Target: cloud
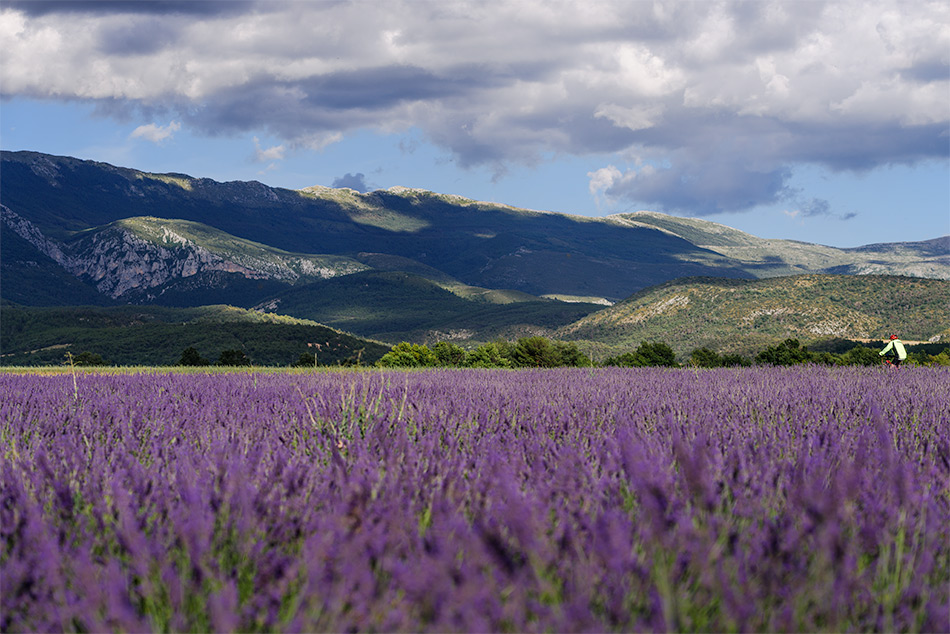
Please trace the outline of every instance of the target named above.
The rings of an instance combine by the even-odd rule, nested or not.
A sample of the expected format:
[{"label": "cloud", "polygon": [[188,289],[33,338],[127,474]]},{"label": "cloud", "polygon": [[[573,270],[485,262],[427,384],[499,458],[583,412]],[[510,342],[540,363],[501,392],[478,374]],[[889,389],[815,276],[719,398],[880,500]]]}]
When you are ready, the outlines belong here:
[{"label": "cloud", "polygon": [[813,217],[826,217],[844,221],[851,220],[859,215],[855,212],[838,213],[833,210],[830,202],[826,200],[818,198],[805,199],[794,197],[789,198],[794,198],[798,208],[792,210],[787,210],[782,212],[793,218],[801,216],[802,218]]},{"label": "cloud", "polygon": [[174,133],[180,130],[181,124],[176,121],[172,121],[165,127],[154,124],[143,125],[135,128],[128,138],[141,138],[157,144],[161,144],[173,137]]},{"label": "cloud", "polygon": [[110,113],[162,113],[200,134],[266,134],[280,145],[261,151],[319,149],[360,128],[386,132],[420,130],[419,139],[439,145],[461,167],[483,166],[502,179],[511,163],[530,165],[558,155],[614,154],[613,167],[592,171],[591,189],[604,205],[643,205],[693,214],[744,211],[790,198],[788,181],[796,166],[807,164],[838,171],[947,158],[950,24],[950,5],[940,0],[900,1],[647,2],[566,0],[560,3],[488,1],[475,4],[418,0],[366,3],[338,2],[117,2],[6,2],[0,13],[0,41],[5,59],[0,68],[0,96],[92,101]]},{"label": "cloud", "polygon": [[9,7],[33,16],[39,16],[58,13],[81,13],[104,14],[124,13],[143,14],[167,14],[212,15],[243,12],[252,9],[256,2],[237,0],[8,0],[4,3]]},{"label": "cloud", "polygon": [[174,44],[178,36],[177,30],[170,24],[160,19],[144,19],[142,20],[131,20],[126,23],[119,23],[114,26],[103,28],[100,34],[99,43],[100,50],[107,55],[146,55],[155,53]]},{"label": "cloud", "polygon": [[814,216],[831,216],[831,205],[827,200],[814,198],[805,203],[802,207],[801,211],[802,215],[807,217]]},{"label": "cloud", "polygon": [[259,139],[255,136],[253,139],[255,150],[253,160],[256,162],[272,162],[282,160],[284,159],[285,151],[284,145],[279,145],[268,148],[262,148]]},{"label": "cloud", "polygon": [[366,183],[364,173],[358,173],[354,174],[348,173],[343,176],[335,179],[331,186],[334,188],[349,188],[361,193],[365,193],[372,188]]},{"label": "cloud", "polygon": [[590,174],[590,190],[612,204],[633,201],[643,203],[648,207],[669,212],[703,215],[748,210],[760,205],[775,203],[783,199],[787,190],[785,183],[790,174],[788,168],[762,169],[749,164],[745,159],[724,155],[717,161],[693,162],[689,157],[677,158],[669,165],[658,166],[648,164],[622,171],[612,166]]}]

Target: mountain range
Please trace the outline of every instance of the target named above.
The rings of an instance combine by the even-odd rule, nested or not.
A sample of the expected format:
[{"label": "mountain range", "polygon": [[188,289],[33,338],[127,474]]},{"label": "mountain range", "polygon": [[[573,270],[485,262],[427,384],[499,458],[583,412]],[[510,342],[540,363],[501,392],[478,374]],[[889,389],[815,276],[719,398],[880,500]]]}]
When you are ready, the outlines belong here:
[{"label": "mountain range", "polygon": [[[524,209],[421,190],[398,187],[366,193],[317,186],[299,190],[273,188],[257,182],[221,182],[179,174],[156,174],[96,162],[29,152],[3,152],[0,174],[0,300],[21,306],[132,305],[191,307],[220,304],[291,315],[385,341],[446,339],[475,340],[538,334],[620,343],[627,338],[603,334],[603,323],[631,323],[615,316],[650,290],[682,280],[719,280],[719,288],[754,288],[770,279],[816,274],[865,279],[885,275],[909,279],[950,280],[950,235],[923,242],[880,244],[844,249],[793,241],[764,239],[712,222],[648,212],[628,213],[596,218]],[[877,336],[869,321],[863,323],[867,336]]]}]

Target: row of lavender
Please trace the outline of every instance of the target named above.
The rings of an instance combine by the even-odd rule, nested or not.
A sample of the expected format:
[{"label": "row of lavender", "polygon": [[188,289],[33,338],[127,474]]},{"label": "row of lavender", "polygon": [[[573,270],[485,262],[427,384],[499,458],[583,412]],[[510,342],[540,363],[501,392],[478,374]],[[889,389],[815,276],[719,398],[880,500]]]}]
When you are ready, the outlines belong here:
[{"label": "row of lavender", "polygon": [[0,631],[322,631],[886,630],[947,631],[950,619],[950,372],[933,368],[884,373],[877,369],[799,367],[695,371],[629,370],[366,372],[301,375],[95,375],[65,376],[0,375]]}]

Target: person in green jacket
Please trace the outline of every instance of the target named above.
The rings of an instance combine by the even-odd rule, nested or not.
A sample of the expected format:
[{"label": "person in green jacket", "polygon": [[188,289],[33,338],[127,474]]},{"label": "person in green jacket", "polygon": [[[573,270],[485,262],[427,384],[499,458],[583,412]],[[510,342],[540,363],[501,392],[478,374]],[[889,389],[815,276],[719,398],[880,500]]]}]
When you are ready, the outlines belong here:
[{"label": "person in green jacket", "polygon": [[891,363],[896,367],[900,367],[901,363],[906,359],[907,354],[903,344],[896,334],[891,334],[889,343],[879,352],[880,356],[884,356],[893,350],[893,353],[896,358]]}]

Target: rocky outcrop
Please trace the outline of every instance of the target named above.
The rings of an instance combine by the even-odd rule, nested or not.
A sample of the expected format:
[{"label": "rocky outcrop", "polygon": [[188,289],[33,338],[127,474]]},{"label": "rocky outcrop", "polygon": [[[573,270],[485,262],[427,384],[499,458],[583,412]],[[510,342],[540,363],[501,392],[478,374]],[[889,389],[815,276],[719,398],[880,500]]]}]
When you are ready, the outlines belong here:
[{"label": "rocky outcrop", "polygon": [[162,285],[176,278],[189,277],[201,271],[221,271],[240,274],[252,279],[267,279],[266,274],[238,265],[199,246],[188,243],[165,247],[143,239],[126,230],[119,228],[110,228],[78,242],[73,246],[77,254],[73,259],[71,273],[94,284],[99,291],[113,298],[119,298],[129,291],[145,289]]},{"label": "rocky outcrop", "polygon": [[32,223],[2,205],[2,221],[13,231],[75,276],[93,285],[102,293],[117,300],[128,294],[158,287],[176,279],[187,278],[199,273],[218,272],[239,274],[249,279],[278,280],[292,284],[301,278],[327,278],[359,271],[368,268],[358,263],[326,264],[317,256],[310,257],[291,254],[266,256],[245,253],[223,254],[215,252],[157,223],[140,225],[137,231],[116,223],[67,243],[61,243],[46,236]]},{"label": "rocky outcrop", "polygon": [[34,224],[20,216],[4,205],[0,204],[0,219],[5,224],[15,233],[38,249],[42,253],[69,270],[71,266],[71,258],[64,250],[61,244],[46,237]]}]

